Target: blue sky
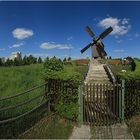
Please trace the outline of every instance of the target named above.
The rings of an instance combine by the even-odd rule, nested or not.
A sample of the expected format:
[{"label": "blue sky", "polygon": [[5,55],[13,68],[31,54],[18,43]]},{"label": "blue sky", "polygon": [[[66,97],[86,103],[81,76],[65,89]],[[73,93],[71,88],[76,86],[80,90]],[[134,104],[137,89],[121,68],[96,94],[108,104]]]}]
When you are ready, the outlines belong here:
[{"label": "blue sky", "polygon": [[50,56],[55,56],[63,58],[71,55],[72,58],[81,58],[91,56],[91,50],[89,49],[83,54],[80,53],[80,49],[87,45],[87,44],[91,42],[91,38],[85,30],[85,26],[88,25],[92,28],[96,35],[98,35],[103,31],[110,25],[113,27],[114,31],[110,35],[103,39],[105,45],[105,49],[109,56],[116,57],[125,57],[127,56],[140,57],[140,2],[120,2],[122,1],[114,2],[109,1],[107,2],[56,2],[49,2],[0,2],[0,57],[3,56],[8,57],[12,53],[10,52],[21,51],[23,55],[27,55],[31,54],[37,57],[39,56],[43,57]]}]

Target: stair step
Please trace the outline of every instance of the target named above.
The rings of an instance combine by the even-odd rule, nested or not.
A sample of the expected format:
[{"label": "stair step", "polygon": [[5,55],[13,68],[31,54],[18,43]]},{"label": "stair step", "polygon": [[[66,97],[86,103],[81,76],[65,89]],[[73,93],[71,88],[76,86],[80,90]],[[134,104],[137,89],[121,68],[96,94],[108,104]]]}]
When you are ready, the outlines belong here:
[{"label": "stair step", "polygon": [[95,78],[93,79],[102,78],[108,78],[108,75],[103,74],[99,75],[100,74],[96,75],[95,74],[93,75],[87,75],[87,78]]},{"label": "stair step", "polygon": [[86,83],[97,83],[106,84],[110,84],[111,83],[105,70],[103,66],[105,65],[101,64],[99,64],[101,63],[97,61],[99,60],[91,60],[90,63],[89,72],[88,70],[87,76],[85,82]]}]

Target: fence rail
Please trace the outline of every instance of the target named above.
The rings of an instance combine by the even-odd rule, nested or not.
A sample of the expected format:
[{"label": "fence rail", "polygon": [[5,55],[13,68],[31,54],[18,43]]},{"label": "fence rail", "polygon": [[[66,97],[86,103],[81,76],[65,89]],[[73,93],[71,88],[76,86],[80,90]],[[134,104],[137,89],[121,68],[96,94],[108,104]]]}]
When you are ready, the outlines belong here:
[{"label": "fence rail", "polygon": [[43,83],[45,84],[42,84],[38,86],[32,88],[23,92],[19,93],[15,95],[6,97],[0,98],[0,101],[11,99],[25,94],[30,92],[34,90],[44,86],[48,84],[47,83]]},{"label": "fence rail", "polygon": [[[0,113],[2,113],[9,110],[18,108],[24,105],[28,104],[37,99],[46,95],[47,94],[46,92],[48,91],[44,91],[44,92],[36,96],[34,96],[31,98],[15,105],[8,106],[6,107],[0,108]],[[28,93],[29,95],[32,91],[42,88],[40,87],[44,87],[44,90],[46,90],[46,87],[48,83],[47,82],[42,84],[38,86],[37,86],[25,91],[12,96],[5,97],[0,99],[0,103],[4,102],[2,101],[12,100],[17,97],[19,97],[23,95]],[[0,124],[2,124],[6,123],[11,122],[20,118],[24,116],[29,114],[34,111],[41,106],[45,104],[44,103],[40,103],[40,104],[30,110],[25,112],[25,113],[18,115],[14,117],[9,118],[4,120],[0,120]],[[45,101],[45,102],[46,103],[48,100]]]},{"label": "fence rail", "polygon": [[48,102],[43,102],[45,103],[42,103],[30,110],[26,112],[25,113],[18,116],[14,117],[4,120],[0,121],[0,125],[3,124],[11,122],[23,117],[27,115],[28,115],[36,110],[47,103]]}]

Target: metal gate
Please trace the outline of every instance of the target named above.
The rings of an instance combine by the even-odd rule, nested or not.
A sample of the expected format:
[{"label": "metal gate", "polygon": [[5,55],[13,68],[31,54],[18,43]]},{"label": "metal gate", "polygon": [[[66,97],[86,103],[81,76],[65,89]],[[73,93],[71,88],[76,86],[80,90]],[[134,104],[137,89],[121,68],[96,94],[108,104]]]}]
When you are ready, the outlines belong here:
[{"label": "metal gate", "polygon": [[83,90],[80,104],[81,108],[80,110],[82,115],[81,116],[81,120],[83,120],[84,124],[97,125],[110,125],[119,122],[123,121],[124,108],[123,107],[124,101],[123,97],[124,98],[122,93],[124,93],[122,89],[123,89],[123,85],[121,84],[115,83],[117,84],[84,84],[82,89],[81,87],[81,92],[83,88]]}]

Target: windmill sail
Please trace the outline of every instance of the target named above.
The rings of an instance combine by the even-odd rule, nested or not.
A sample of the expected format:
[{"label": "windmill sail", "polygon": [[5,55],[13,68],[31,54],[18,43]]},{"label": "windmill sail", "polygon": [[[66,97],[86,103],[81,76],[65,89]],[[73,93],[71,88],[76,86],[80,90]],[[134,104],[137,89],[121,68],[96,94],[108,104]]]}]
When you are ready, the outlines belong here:
[{"label": "windmill sail", "polygon": [[85,30],[88,32],[91,37],[94,37],[95,35],[92,30],[91,30],[89,26],[86,26]]},{"label": "windmill sail", "polygon": [[104,58],[107,54],[104,49],[104,45],[102,41],[102,39],[106,37],[107,35],[113,31],[113,28],[111,27],[107,28],[104,32],[99,35],[99,37],[93,37],[96,35],[94,33],[89,26],[85,26],[87,27],[85,28],[88,33],[93,39],[92,40],[93,42],[88,44],[88,45],[81,50],[81,53],[85,52],[85,51],[91,47],[92,47],[92,57],[94,58],[98,58],[99,57]]}]

